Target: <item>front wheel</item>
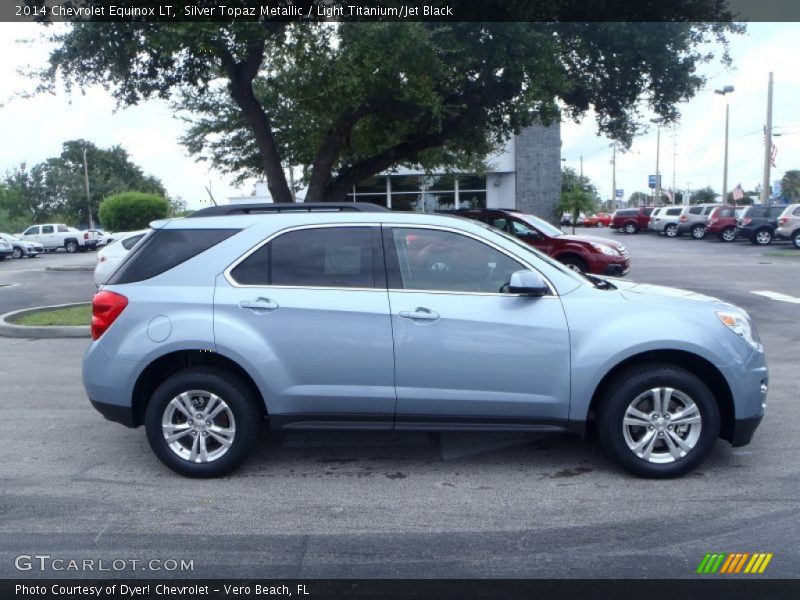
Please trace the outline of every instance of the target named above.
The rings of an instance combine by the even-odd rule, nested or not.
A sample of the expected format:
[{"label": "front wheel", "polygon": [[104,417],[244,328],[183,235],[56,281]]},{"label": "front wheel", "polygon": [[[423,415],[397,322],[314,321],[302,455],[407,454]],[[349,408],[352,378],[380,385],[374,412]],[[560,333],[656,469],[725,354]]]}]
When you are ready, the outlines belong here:
[{"label": "front wheel", "polygon": [[164,381],[153,394],[147,408],[145,418],[146,433],[152,450],[165,465],[177,473],[190,477],[215,477],[227,474],[240,465],[252,448],[259,430],[263,414],[257,400],[240,379],[221,369],[204,367],[182,370]]},{"label": "front wheel", "polygon": [[636,224],[633,223],[629,223],[624,226],[624,230],[626,234],[633,234],[637,233],[639,228]]},{"label": "front wheel", "polygon": [[692,237],[695,239],[704,239],[706,232],[706,228],[703,226],[694,226],[691,231]]},{"label": "front wheel", "polygon": [[17,259],[19,259],[23,257],[23,252],[20,247],[15,247],[13,251],[13,257]]},{"label": "front wheel", "polygon": [[78,250],[78,246],[77,242],[71,240],[65,243],[65,248],[68,253],[74,253]]},{"label": "front wheel", "polygon": [[725,228],[719,235],[719,239],[724,242],[733,242],[736,236],[736,232],[734,228]]},{"label": "front wheel", "polygon": [[603,449],[629,471],[640,476],[654,478],[668,478],[683,475],[697,467],[708,455],[719,436],[720,424],[719,408],[709,388],[697,377],[684,369],[664,363],[653,363],[629,369],[614,379],[604,393],[597,415],[597,430]]},{"label": "front wheel", "polygon": [[791,239],[792,244],[795,248],[800,249],[800,230],[793,232]]},{"label": "front wheel", "polygon": [[569,256],[559,260],[566,266],[571,270],[581,273],[587,272],[588,268],[585,262],[581,259],[577,257]]}]

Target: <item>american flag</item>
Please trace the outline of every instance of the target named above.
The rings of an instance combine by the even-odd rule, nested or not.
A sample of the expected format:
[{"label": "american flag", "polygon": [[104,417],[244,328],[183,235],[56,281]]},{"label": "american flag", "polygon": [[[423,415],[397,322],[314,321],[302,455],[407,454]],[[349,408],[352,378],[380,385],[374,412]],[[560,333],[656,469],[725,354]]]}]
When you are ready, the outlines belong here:
[{"label": "american flag", "polygon": [[744,193],[740,183],[732,190],[732,196],[735,201],[739,201],[740,200],[744,197]]},{"label": "american flag", "polygon": [[[775,160],[778,152],[778,150],[774,143],[772,143],[770,149],[770,163],[773,168],[776,168]],[[768,142],[768,139],[766,125],[764,128],[764,140],[765,146]]]}]

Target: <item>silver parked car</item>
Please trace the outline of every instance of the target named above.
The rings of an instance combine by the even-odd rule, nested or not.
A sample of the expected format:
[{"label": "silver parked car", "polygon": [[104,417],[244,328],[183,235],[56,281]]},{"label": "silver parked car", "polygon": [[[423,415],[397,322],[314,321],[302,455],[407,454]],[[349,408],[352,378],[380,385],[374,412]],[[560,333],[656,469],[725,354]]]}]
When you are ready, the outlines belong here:
[{"label": "silver parked car", "polygon": [[105,417],[132,427],[144,425],[153,453],[170,468],[189,477],[225,475],[245,460],[264,421],[273,430],[502,430],[585,433],[591,427],[608,453],[634,474],[651,477],[672,477],[687,473],[703,461],[720,437],[737,446],[748,444],[764,413],[768,381],[763,347],[746,311],[717,299],[677,289],[581,275],[509,235],[475,221],[447,216],[390,212],[374,205],[340,204],[221,206],[198,211],[193,217],[152,223],[154,231],[136,246],[93,299],[92,342],[83,359],[83,384],[92,403]]},{"label": "silver parked car", "polygon": [[42,253],[44,249],[41,244],[34,242],[22,239],[16,236],[6,233],[0,233],[0,239],[10,244],[12,248],[12,254],[14,258],[35,257]]},{"label": "silver parked car", "polygon": [[690,233],[693,239],[704,239],[706,232],[706,223],[707,219],[714,209],[721,205],[718,203],[707,203],[709,204],[684,205],[678,218],[678,224],[676,232],[677,236],[681,236],[685,233]]},{"label": "silver parked car", "polygon": [[647,226],[651,230],[668,237],[676,237],[678,230],[678,220],[684,207],[678,206],[666,206],[655,209],[651,215],[651,219]]},{"label": "silver parked car", "polygon": [[781,214],[778,219],[778,226],[775,232],[777,237],[781,239],[786,239],[790,240],[795,248],[800,249],[800,203],[788,205]]}]

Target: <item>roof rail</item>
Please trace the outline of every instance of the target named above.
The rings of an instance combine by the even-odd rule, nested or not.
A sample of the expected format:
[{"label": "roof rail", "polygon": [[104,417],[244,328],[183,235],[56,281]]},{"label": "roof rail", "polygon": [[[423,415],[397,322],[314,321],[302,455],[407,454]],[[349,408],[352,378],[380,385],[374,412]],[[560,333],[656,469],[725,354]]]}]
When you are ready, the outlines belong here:
[{"label": "roof rail", "polygon": [[198,210],[188,216],[188,218],[235,215],[260,214],[267,214],[293,212],[390,212],[388,208],[375,204],[359,202],[321,202],[317,203],[263,203],[219,205]]}]

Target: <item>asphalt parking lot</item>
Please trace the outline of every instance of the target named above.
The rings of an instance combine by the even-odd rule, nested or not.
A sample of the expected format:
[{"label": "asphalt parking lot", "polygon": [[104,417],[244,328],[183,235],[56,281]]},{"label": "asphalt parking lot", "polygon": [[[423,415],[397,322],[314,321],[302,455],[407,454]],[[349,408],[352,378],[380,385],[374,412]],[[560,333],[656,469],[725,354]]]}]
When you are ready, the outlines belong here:
[{"label": "asphalt parking lot", "polygon": [[[746,307],[756,322],[768,354],[771,384],[766,416],[751,445],[736,450],[722,440],[699,470],[679,480],[653,481],[633,478],[604,457],[596,441],[568,437],[486,434],[263,433],[251,458],[233,476],[216,480],[188,480],[171,473],[151,454],[142,429],[130,430],[105,420],[88,405],[80,380],[81,356],[89,340],[29,340],[0,338],[2,404],[0,470],[0,577],[93,576],[99,573],[17,571],[13,562],[18,554],[43,554],[66,559],[193,559],[195,569],[180,576],[286,578],[343,577],[579,577],[690,578],[706,552],[774,552],[765,577],[796,577],[800,571],[800,441],[797,418],[800,341],[800,304],[752,293],[769,291],[800,299],[800,253],[783,244],[759,249],[745,242],[731,244],[577,229],[581,232],[616,238],[629,246],[633,262],[629,279],[693,289]],[[88,299],[94,291],[89,272],[63,273],[25,270],[46,261],[87,261],[88,255],[60,255],[0,264],[0,283],[21,283],[15,288],[0,288],[0,313],[36,296],[45,304],[78,300],[52,300],[44,291],[61,284],[67,294]],[[101,576],[177,576],[173,573],[123,570]]]}]

